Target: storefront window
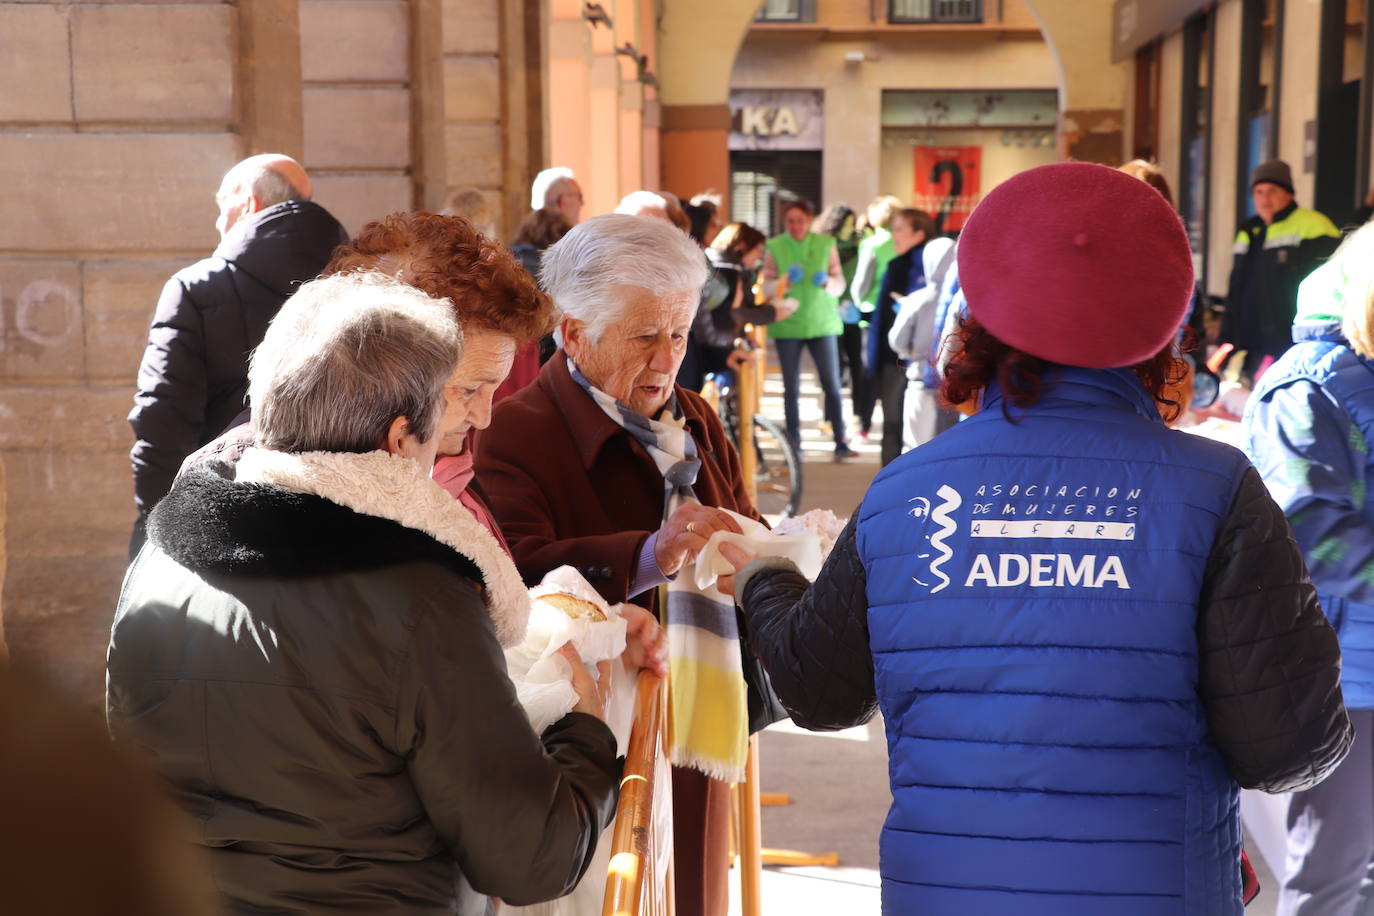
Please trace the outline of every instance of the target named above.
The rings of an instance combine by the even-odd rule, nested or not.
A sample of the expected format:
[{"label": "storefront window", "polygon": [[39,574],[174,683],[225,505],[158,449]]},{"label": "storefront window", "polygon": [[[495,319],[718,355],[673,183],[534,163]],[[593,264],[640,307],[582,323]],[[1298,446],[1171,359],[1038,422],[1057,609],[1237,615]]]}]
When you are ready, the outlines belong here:
[{"label": "storefront window", "polygon": [[981,0],[889,0],[889,21],[893,23],[974,23],[982,21],[982,7]]},{"label": "storefront window", "polygon": [[815,22],[815,0],[765,0],[756,17],[757,21],[774,22]]},{"label": "storefront window", "polygon": [[1162,74],[1160,41],[1154,41],[1137,50],[1135,60],[1135,96],[1133,146],[1133,158],[1154,161],[1159,158],[1158,140],[1159,130],[1160,90]]},{"label": "storefront window", "polygon": [[1323,0],[1318,60],[1319,92],[1317,119],[1314,205],[1339,225],[1349,222],[1366,189],[1357,186],[1367,181],[1358,162],[1361,152],[1368,150],[1360,135],[1360,126],[1365,117],[1361,101],[1365,54],[1363,3],[1352,0]]},{"label": "storefront window", "polygon": [[882,102],[882,150],[879,185],[885,192],[894,193],[930,213],[941,233],[955,236],[984,193],[1008,177],[1026,169],[1058,160],[1056,125],[1058,108],[1058,91],[1031,89],[994,91],[964,90],[884,90]]},{"label": "storefront window", "polygon": [[1282,0],[1245,0],[1242,8],[1240,124],[1238,143],[1236,214],[1237,223],[1244,222],[1255,214],[1252,197],[1249,192],[1249,176],[1260,163],[1275,156],[1274,130],[1277,93],[1275,76],[1280,65],[1276,40],[1278,17]]},{"label": "storefront window", "polygon": [[1208,211],[1212,66],[1214,27],[1211,12],[1194,17],[1186,22],[1183,31],[1183,87],[1182,104],[1181,159],[1187,169],[1182,177],[1179,203],[1194,254],[1195,269],[1205,285],[1206,260],[1203,256],[1207,249],[1208,237]]}]

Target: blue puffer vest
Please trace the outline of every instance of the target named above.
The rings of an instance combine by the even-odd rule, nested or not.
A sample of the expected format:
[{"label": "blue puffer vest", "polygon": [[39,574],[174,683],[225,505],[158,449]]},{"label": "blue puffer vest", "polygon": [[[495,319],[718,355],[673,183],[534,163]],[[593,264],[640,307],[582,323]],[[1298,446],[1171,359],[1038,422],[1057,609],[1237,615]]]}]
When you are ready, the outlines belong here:
[{"label": "blue puffer vest", "polygon": [[887,728],[893,803],[881,837],[884,912],[927,916],[1016,913],[1062,916],[1231,916],[1242,913],[1237,789],[1211,742],[1197,690],[1199,663],[1195,624],[1207,557],[1247,463],[1237,449],[1164,428],[1147,393],[1130,371],[1065,369],[1059,381],[1035,406],[1005,419],[999,392],[989,390],[983,411],[893,463],[878,476],[861,506],[857,540],[865,571],[877,692]]},{"label": "blue puffer vest", "polygon": [[[1374,475],[1374,363],[1358,356],[1341,334],[1339,322],[1296,324],[1293,345],[1262,377],[1247,404],[1245,420],[1249,450],[1275,498],[1290,519],[1294,537],[1304,553],[1323,611],[1337,631],[1342,653],[1342,689],[1349,709],[1374,709],[1374,566],[1369,528],[1374,525],[1374,496],[1369,485]],[[1312,400],[1282,390],[1301,380],[1320,386],[1324,394]],[[1354,530],[1346,525],[1343,514],[1356,509],[1365,523]],[[1355,472],[1349,487],[1336,485],[1334,470]],[[1283,450],[1285,441],[1303,449],[1304,461]]]}]

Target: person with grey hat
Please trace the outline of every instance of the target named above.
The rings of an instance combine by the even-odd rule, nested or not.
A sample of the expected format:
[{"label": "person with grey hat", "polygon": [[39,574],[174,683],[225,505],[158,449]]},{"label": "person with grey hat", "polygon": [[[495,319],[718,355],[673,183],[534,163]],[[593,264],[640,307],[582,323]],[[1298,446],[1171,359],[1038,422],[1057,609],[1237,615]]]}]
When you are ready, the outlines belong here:
[{"label": "person with grey hat", "polygon": [[1291,329],[1295,313],[1298,284],[1317,266],[1334,252],[1340,241],[1340,231],[1325,214],[1297,206],[1291,169],[1285,161],[1274,159],[1258,165],[1252,173],[1250,187],[1256,215],[1245,222],[1238,231],[1220,338],[1245,354],[1241,372],[1246,385],[1252,385],[1256,376],[1292,344]]}]

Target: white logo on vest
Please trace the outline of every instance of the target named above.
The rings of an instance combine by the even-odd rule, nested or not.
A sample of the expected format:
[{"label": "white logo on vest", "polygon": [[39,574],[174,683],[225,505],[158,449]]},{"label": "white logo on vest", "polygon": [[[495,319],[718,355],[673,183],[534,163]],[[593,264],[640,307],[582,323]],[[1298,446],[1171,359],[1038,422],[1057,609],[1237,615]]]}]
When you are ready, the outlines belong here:
[{"label": "white logo on vest", "polygon": [[[944,541],[957,530],[957,525],[951,517],[951,513],[962,505],[962,499],[959,493],[947,485],[942,485],[937,492],[942,501],[932,512],[929,500],[923,497],[917,497],[908,501],[919,504],[908,512],[914,518],[920,518],[927,515],[939,526],[937,532],[928,539],[930,544],[939,554],[938,558],[930,563],[930,573],[940,578],[940,583],[930,590],[932,595],[949,586],[951,580],[940,567],[953,556],[953,551]],[[914,576],[912,580],[925,587],[931,587]],[[917,555],[920,558],[929,557],[929,553]]]},{"label": "white logo on vest", "polygon": [[[973,517],[967,536],[978,539],[1044,539],[1109,542],[1134,541],[1142,491],[1134,487],[1036,483],[1024,484],[984,484],[974,493],[975,501],[969,505]],[[1041,552],[1033,553],[977,553],[963,583],[964,587],[1029,587],[1132,588],[1120,555],[1114,554]],[[951,585],[950,577],[942,568],[955,552],[944,542],[959,529],[951,514],[965,503],[959,492],[946,484],[937,489],[938,506],[925,497],[912,498],[911,518],[928,519],[938,527],[927,539],[933,551],[917,554],[917,559],[936,558],[929,562],[930,575],[939,580],[933,585],[913,576],[912,581],[936,594]]]}]

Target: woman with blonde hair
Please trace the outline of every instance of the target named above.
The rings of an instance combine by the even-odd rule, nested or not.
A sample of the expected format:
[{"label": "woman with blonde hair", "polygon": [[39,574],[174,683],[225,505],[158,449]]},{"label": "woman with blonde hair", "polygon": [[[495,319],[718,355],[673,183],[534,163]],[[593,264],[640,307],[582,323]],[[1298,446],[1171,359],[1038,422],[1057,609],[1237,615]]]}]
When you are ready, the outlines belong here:
[{"label": "woman with blonde hair", "polygon": [[1374,474],[1369,445],[1374,439],[1374,225],[1355,232],[1327,262],[1308,276],[1299,287],[1292,347],[1266,372],[1248,402],[1243,420],[1247,451],[1291,525],[1322,606],[1337,631],[1343,660],[1342,687],[1357,734],[1350,755],[1322,784],[1291,796],[1288,814],[1288,855],[1277,912],[1283,916],[1356,912],[1368,863],[1374,855],[1374,632],[1374,500],[1369,496]]}]

